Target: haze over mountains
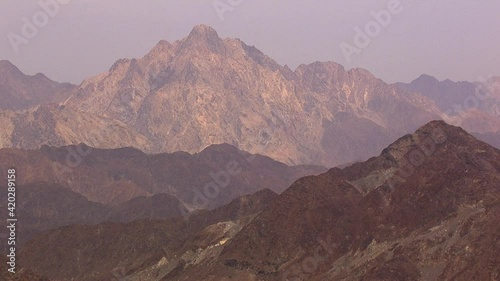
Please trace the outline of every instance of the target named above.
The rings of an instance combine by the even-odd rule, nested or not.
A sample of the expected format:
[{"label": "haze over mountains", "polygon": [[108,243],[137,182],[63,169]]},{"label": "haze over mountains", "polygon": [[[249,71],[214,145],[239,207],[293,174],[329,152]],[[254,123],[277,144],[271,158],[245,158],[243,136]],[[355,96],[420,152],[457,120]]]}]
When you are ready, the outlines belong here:
[{"label": "haze over mountains", "polygon": [[[221,39],[213,28],[198,24],[186,38],[173,42],[161,41],[142,58],[118,60],[108,71],[87,79],[78,86],[53,82],[42,74],[26,76],[8,61],[0,61],[0,170],[14,166],[17,174],[19,274],[14,277],[0,272],[0,277],[20,280],[350,280],[499,280],[500,246],[498,239],[500,156],[500,136],[500,76],[479,82],[440,81],[426,74],[409,83],[388,84],[363,69],[347,69],[333,61],[299,65],[294,71],[238,39]],[[0,206],[5,212],[6,193],[2,193]]]},{"label": "haze over mountains", "polygon": [[[222,206],[239,197],[255,193],[264,189],[269,189],[276,193],[281,193],[296,180],[304,176],[326,172],[324,167],[308,165],[291,167],[261,155],[251,155],[227,144],[210,146],[201,152],[193,155],[183,152],[169,154],[147,155],[140,151],[130,148],[103,150],[80,146],[73,146],[57,148],[45,146],[38,150],[0,149],[0,163],[7,163],[16,169],[18,189],[17,194],[20,199],[18,206],[18,217],[20,222],[18,240],[20,246],[40,232],[58,227],[76,224],[96,224],[102,222],[129,222],[141,219],[164,219],[172,217],[185,217],[191,212],[204,209],[211,209]],[[6,194],[0,194],[0,202],[6,202]],[[79,152],[84,152],[79,159]]]},{"label": "haze over mountains", "polygon": [[[161,193],[166,193],[178,198],[190,209],[213,208],[223,205],[240,196],[254,193],[261,189],[268,188],[279,194],[300,177],[324,172],[326,168],[309,165],[291,167],[261,155],[251,155],[227,144],[210,146],[201,152],[193,155],[183,152],[168,154],[147,155],[135,149],[127,148],[104,150],[74,146],[57,148],[45,146],[39,150],[0,149],[0,161],[12,165],[22,177],[17,180],[19,185],[42,182],[60,185],[80,194],[91,201],[111,205],[116,205],[140,196],[149,196]],[[80,159],[76,159],[78,151],[86,151]],[[214,192],[217,192],[216,196],[211,197]]]},{"label": "haze over mountains", "polygon": [[5,110],[16,110],[27,109],[39,105],[62,102],[67,99],[76,86],[68,83],[58,83],[51,80],[41,73],[31,76],[25,75],[15,66],[8,61],[2,60],[0,64],[0,109]]},{"label": "haze over mountains", "polygon": [[[495,133],[500,131],[498,118],[480,115],[468,117],[466,121],[450,118],[445,115],[441,96],[451,96],[451,91],[437,87],[423,95],[421,84],[414,83],[405,88],[400,85],[389,85],[362,69],[345,70],[342,66],[332,62],[319,62],[299,66],[294,72],[286,66],[281,66],[254,47],[249,46],[237,39],[221,39],[212,28],[201,25],[195,27],[187,38],[171,43],[162,40],[150,52],[140,59],[120,59],[106,72],[86,80],[69,94],[69,98],[57,105],[44,105],[19,113],[3,111],[0,120],[4,128],[0,141],[3,146],[35,149],[44,144],[55,146],[83,143],[100,148],[134,147],[149,153],[184,151],[196,153],[212,144],[227,143],[249,152],[262,154],[288,164],[314,164],[334,166],[368,158],[374,155],[398,136],[412,131],[431,120],[442,118],[477,133]],[[473,87],[471,83],[453,99],[461,104]],[[489,125],[478,128],[475,124],[487,119]]]},{"label": "haze over mountains", "polygon": [[498,122],[500,114],[500,77],[481,78],[482,81],[473,83],[465,81],[458,82],[454,82],[450,80],[440,81],[433,77],[427,75],[423,75],[418,78],[409,84],[397,83],[400,87],[417,92],[432,99],[445,114],[444,119],[456,125],[459,125],[476,133],[488,133],[500,131],[500,123]]},{"label": "haze over mountains", "polygon": [[[302,178],[277,197],[267,191],[236,200],[232,203],[209,212],[194,213],[190,220],[138,221],[124,225],[107,223],[94,226],[73,226],[47,232],[28,243],[21,253],[24,267],[52,279],[63,280],[76,277],[80,280],[282,280],[294,278],[298,280],[495,280],[499,277],[500,247],[498,241],[500,202],[499,184],[500,151],[477,140],[462,129],[448,125],[441,121],[434,121],[394,142],[377,157],[342,169],[334,168],[321,175]],[[66,260],[54,258],[68,250],[70,254]],[[422,158],[415,158],[416,151]]]}]

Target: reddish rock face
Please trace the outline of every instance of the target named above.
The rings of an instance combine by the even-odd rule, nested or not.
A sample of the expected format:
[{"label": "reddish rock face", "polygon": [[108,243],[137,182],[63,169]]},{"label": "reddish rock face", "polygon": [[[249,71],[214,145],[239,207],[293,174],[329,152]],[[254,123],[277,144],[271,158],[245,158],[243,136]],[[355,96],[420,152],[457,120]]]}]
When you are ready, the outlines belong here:
[{"label": "reddish rock face", "polygon": [[[267,191],[235,200],[231,204],[214,210],[195,213],[187,220],[159,222],[141,221],[125,225],[106,224],[90,227],[70,227],[49,232],[32,241],[23,250],[26,269],[42,275],[61,279],[78,276],[80,280],[89,280],[115,271],[120,278],[136,278],[140,280],[284,280],[416,280],[497,280],[499,276],[500,248],[498,241],[500,207],[500,151],[476,139],[460,128],[451,126],[441,121],[434,121],[399,139],[388,147],[378,156],[342,169],[334,168],[321,175],[304,177],[297,181],[278,197]],[[80,260],[40,259],[41,255],[54,252],[62,254],[69,248],[75,251],[85,245],[85,251],[81,253]],[[148,237],[134,242],[132,237]],[[110,241],[111,247],[102,241]],[[109,252],[117,253],[111,258]]]},{"label": "reddish rock face", "polygon": [[[498,240],[499,188],[500,152],[488,145],[478,141],[460,128],[449,126],[442,122],[431,122],[411,135],[405,136],[387,148],[380,156],[344,169],[334,169],[320,176],[303,178],[294,184],[231,241],[219,258],[220,266],[217,270],[226,269],[226,277],[235,272],[252,272],[253,276],[267,280],[281,280],[273,276],[297,276],[297,264],[303,280],[494,280],[499,274],[496,264],[500,261]],[[314,256],[315,247],[330,239],[333,249],[323,261],[316,260],[317,266],[314,270],[304,269],[302,262],[310,256]],[[238,267],[224,265],[224,261],[232,261],[231,264],[246,265]]]}]

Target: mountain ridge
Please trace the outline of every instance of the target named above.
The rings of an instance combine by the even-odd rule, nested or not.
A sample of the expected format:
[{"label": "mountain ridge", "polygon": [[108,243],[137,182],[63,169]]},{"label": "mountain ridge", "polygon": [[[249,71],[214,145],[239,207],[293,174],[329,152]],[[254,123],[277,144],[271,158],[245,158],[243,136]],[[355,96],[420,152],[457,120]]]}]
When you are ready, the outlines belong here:
[{"label": "mountain ridge", "polygon": [[[86,197],[90,201],[114,206],[140,196],[149,196],[160,193],[165,193],[177,197],[189,209],[211,209],[227,203],[237,197],[270,187],[275,193],[280,193],[295,180],[304,175],[324,172],[326,168],[311,165],[291,166],[276,161],[266,156],[250,154],[227,144],[213,145],[196,154],[181,152],[154,154],[147,154],[134,148],[106,149],[98,149],[83,144],[63,147],[44,146],[39,150],[0,149],[0,161],[12,165],[18,173],[23,175],[18,181],[19,185],[37,182],[46,182],[60,185]],[[214,196],[211,189],[213,186],[218,193]]]},{"label": "mountain ridge", "polygon": [[[147,54],[141,58],[120,60],[107,72],[85,80],[68,100],[64,103],[67,107],[123,122],[150,140],[152,145],[151,152],[169,152],[182,150],[194,153],[199,151],[213,143],[229,143],[249,152],[267,155],[291,165],[312,163],[331,166],[362,159],[387,145],[389,140],[401,132],[409,132],[422,124],[438,117],[440,113],[432,104],[419,96],[398,94],[396,89],[362,69],[345,70],[339,64],[337,72],[323,71],[320,62],[300,66],[294,71],[280,65],[257,49],[242,42],[238,39],[220,39],[215,30],[206,26],[196,26],[186,38],[172,43],[162,40]],[[376,135],[379,141],[369,145],[348,129],[349,123],[365,123],[368,131],[359,134]],[[333,80],[339,80],[320,91],[315,89],[311,83],[302,78],[305,72],[313,77],[324,75]],[[412,112],[414,118],[400,117],[404,121],[397,124],[388,115],[402,109]],[[348,146],[352,143],[357,146],[331,151],[334,142],[341,142]],[[335,122],[336,114],[348,117],[348,123]],[[387,127],[396,132],[387,135]],[[330,153],[335,157],[324,157]],[[345,139],[337,139],[340,134]]]},{"label": "mountain ridge", "polygon": [[[500,131],[499,118],[481,109],[457,112],[448,115],[438,97],[445,96],[463,106],[477,85],[473,83],[464,82],[458,86],[451,81],[436,82],[431,76],[422,75],[419,80],[431,80],[439,84],[429,86],[432,91],[423,91],[414,85],[388,84],[364,69],[345,69],[342,65],[332,62],[316,62],[300,65],[294,70],[279,64],[256,48],[236,39],[219,37],[216,31],[209,26],[199,25],[194,27],[188,36],[171,43],[161,39],[148,53],[139,58],[117,60],[108,71],[86,79],[63,101],[50,105],[40,105],[24,112],[6,111],[0,113],[0,122],[6,129],[0,136],[0,146],[35,149],[43,145],[60,146],[82,143],[101,148],[135,147],[148,153],[184,151],[196,153],[213,144],[227,143],[249,152],[268,156],[289,165],[312,164],[332,167],[369,159],[386,147],[394,138],[411,132],[431,120],[444,119],[449,123],[461,126],[480,135],[488,135],[487,140]],[[465,91],[442,93],[439,83],[453,89],[466,84]]]},{"label": "mountain ridge", "polygon": [[26,75],[22,72],[14,65],[10,61],[4,60],[0,60],[0,109],[5,110],[25,110],[39,105],[60,102],[67,98],[77,86],[69,83],[59,83],[51,80],[42,73],[38,73],[34,75]]},{"label": "mountain ridge", "polygon": [[[495,223],[494,216],[500,211],[498,185],[500,165],[500,151],[476,140],[462,129],[450,126],[441,121],[430,123],[410,135],[404,136],[390,146],[379,156],[343,169],[334,168],[322,175],[302,178],[294,184],[229,242],[219,257],[218,265],[209,270],[199,267],[188,271],[181,278],[196,278],[202,276],[213,276],[210,280],[219,280],[233,276],[241,276],[241,280],[279,280],[284,276],[310,280],[418,280],[422,278],[433,278],[463,280],[488,280],[497,274],[492,267],[500,258],[492,247],[494,243]],[[434,151],[409,174],[403,160],[418,149],[418,144],[438,130]],[[479,261],[475,260],[462,249],[471,243],[488,253]],[[406,176],[391,187],[387,173],[400,176],[406,172]],[[313,250],[322,248],[322,256],[327,258],[316,259]],[[450,241],[447,247],[454,250],[438,250],[443,241]],[[305,265],[305,259],[317,263],[311,270]],[[438,270],[433,270],[433,262],[446,263]],[[364,194],[358,187],[363,184],[370,187]],[[483,233],[489,242],[481,242]],[[461,240],[452,240],[458,235],[462,236]],[[425,233],[432,233],[427,240]],[[459,263],[468,263],[465,268]],[[436,167],[447,167],[444,171]]]},{"label": "mountain ridge", "polygon": [[408,84],[402,83],[396,83],[397,86],[408,90],[417,92],[433,100],[445,115],[442,117],[448,122],[466,128],[466,129],[479,135],[483,134],[496,133],[500,131],[500,124],[497,119],[500,114],[500,86],[498,78],[492,77],[487,79],[479,78],[482,81],[475,82],[459,81],[457,82],[447,79],[440,81],[434,77],[424,74]]},{"label": "mountain ridge", "polygon": [[[117,278],[128,278],[132,280],[280,280],[293,278],[300,280],[385,280],[496,280],[500,275],[497,265],[500,260],[498,240],[500,205],[500,194],[498,184],[500,177],[500,151],[478,140],[461,128],[449,125],[442,121],[432,121],[412,133],[399,138],[377,156],[341,169],[333,168],[317,176],[306,176],[296,181],[284,192],[277,196],[262,190],[260,196],[267,203],[235,221],[241,211],[230,211],[236,203],[236,210],[253,206],[248,200],[257,196],[236,199],[228,205],[211,211],[195,212],[187,222],[188,228],[172,227],[165,233],[167,222],[139,221],[124,226],[102,225],[87,228],[75,227],[55,230],[31,242],[23,251],[27,268],[37,274],[63,279],[78,275],[81,280],[91,280],[94,273],[99,276],[125,268]],[[93,235],[99,228],[101,238],[121,236],[112,243],[116,249],[129,247],[130,238],[147,231],[156,251],[146,254],[142,250],[126,259],[114,260],[99,256],[100,248],[87,249],[82,257],[91,258],[92,263],[74,268],[75,261],[59,262],[60,270],[52,271],[51,262],[44,258],[45,266],[38,263],[37,257],[48,249],[65,250],[61,245],[77,245],[81,241],[91,244]],[[207,221],[209,212],[216,218]],[[168,242],[158,237],[172,237]],[[132,261],[147,261],[140,265]],[[50,241],[46,245],[36,241]],[[77,233],[82,233],[80,238],[76,239]]]}]

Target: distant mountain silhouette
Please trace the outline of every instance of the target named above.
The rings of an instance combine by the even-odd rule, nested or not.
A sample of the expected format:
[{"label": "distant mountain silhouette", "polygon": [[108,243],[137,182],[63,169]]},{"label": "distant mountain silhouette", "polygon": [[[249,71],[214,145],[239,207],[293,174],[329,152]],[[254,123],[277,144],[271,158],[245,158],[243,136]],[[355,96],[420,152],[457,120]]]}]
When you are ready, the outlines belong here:
[{"label": "distant mountain silhouette", "polygon": [[67,83],[58,83],[51,80],[44,75],[40,73],[32,76],[26,75],[10,62],[3,59],[0,63],[0,110],[21,110],[44,104],[63,102],[77,86]]},{"label": "distant mountain silhouette", "polygon": [[[445,114],[445,120],[455,125],[460,126],[469,131],[480,134],[488,134],[500,132],[500,79],[497,77],[491,77],[485,81],[475,82],[474,83],[465,81],[457,82],[449,80],[440,81],[433,77],[428,75],[423,75],[408,84],[402,83],[397,83],[398,86],[404,89],[417,92],[433,100]],[[495,139],[492,144],[498,143],[500,139]]]}]

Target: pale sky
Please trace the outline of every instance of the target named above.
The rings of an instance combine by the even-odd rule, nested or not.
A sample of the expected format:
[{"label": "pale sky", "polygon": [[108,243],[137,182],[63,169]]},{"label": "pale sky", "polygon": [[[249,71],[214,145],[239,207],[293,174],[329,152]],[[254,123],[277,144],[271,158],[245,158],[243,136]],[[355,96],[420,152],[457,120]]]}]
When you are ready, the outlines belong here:
[{"label": "pale sky", "polygon": [[[43,73],[55,81],[79,83],[85,78],[106,71],[119,58],[143,57],[160,39],[175,41],[188,35],[193,26],[202,23],[214,27],[222,38],[229,37],[239,38],[249,45],[254,45],[282,65],[287,64],[294,70],[299,64],[317,61],[334,61],[343,65],[347,68],[360,67],[367,69],[387,82],[409,82],[424,73],[444,79],[477,81],[481,77],[500,74],[500,0],[400,0],[399,12],[391,15],[391,19],[383,26],[372,23],[373,37],[368,45],[361,48],[347,60],[340,47],[342,42],[354,46],[355,26],[363,30],[374,18],[370,11],[388,10],[389,3],[396,5],[399,0],[311,0],[307,1],[289,0],[191,0],[187,1],[153,0],[60,0],[59,10],[48,16],[48,21],[44,23],[44,11],[39,3],[49,3],[57,0],[0,0],[0,59],[9,60],[27,74]],[[31,39],[23,35],[24,17],[31,25],[36,20],[41,27],[36,32],[26,33]],[[221,19],[213,3],[222,3],[233,9],[224,13]],[[14,37],[18,40],[16,53],[11,42]]]}]

